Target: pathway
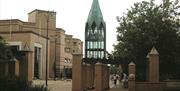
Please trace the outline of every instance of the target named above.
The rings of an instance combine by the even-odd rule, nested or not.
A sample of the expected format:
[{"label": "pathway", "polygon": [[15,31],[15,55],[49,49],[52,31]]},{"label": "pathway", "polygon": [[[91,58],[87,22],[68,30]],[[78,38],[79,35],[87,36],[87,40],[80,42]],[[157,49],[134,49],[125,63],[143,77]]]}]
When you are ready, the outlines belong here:
[{"label": "pathway", "polygon": [[[72,81],[70,80],[63,80],[65,81],[59,80],[56,81],[52,80],[48,80],[48,87],[50,90],[51,91],[71,91],[72,87]],[[117,83],[116,87],[111,80],[110,83],[110,90],[106,90],[109,91],[128,91],[128,89],[124,89],[121,84],[122,83],[117,82]],[[33,80],[33,84],[45,84],[45,80]]]},{"label": "pathway", "polygon": [[[56,81],[52,80],[48,80],[48,87],[50,90],[51,91],[71,91],[72,87],[72,81],[70,80],[63,80],[65,81],[59,80]],[[36,84],[45,84],[45,80],[34,80],[33,83]]]},{"label": "pathway", "polygon": [[110,82],[110,87],[111,89],[107,91],[128,91],[128,89],[123,88],[121,83],[117,82],[117,85],[114,85],[113,82]]}]

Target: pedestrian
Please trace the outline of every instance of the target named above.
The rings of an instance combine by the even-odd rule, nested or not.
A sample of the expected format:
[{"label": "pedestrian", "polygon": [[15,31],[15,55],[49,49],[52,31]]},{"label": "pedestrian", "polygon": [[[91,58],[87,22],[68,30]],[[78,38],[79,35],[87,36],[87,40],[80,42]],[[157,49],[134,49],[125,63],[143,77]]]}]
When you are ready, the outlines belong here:
[{"label": "pedestrian", "polygon": [[114,85],[118,84],[117,83],[117,79],[116,74],[113,75]]},{"label": "pedestrian", "polygon": [[123,87],[126,80],[127,77],[126,73],[123,73],[122,76],[122,80],[121,80]]}]

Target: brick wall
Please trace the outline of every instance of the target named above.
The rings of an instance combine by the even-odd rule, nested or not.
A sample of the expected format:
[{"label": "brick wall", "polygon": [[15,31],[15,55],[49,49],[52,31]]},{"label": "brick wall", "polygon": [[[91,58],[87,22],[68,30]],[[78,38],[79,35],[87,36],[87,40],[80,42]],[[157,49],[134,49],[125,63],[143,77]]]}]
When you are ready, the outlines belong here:
[{"label": "brick wall", "polygon": [[163,82],[156,83],[146,82],[136,82],[136,91],[163,91],[165,87],[165,83]]}]

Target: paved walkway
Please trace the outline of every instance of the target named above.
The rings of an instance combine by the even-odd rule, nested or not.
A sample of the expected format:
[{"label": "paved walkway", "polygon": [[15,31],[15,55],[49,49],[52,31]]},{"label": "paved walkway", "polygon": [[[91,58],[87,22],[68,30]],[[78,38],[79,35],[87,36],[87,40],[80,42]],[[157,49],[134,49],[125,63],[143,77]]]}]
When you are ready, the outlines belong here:
[{"label": "paved walkway", "polygon": [[114,87],[107,91],[127,91],[129,90],[124,88],[120,85],[118,85]]},{"label": "paved walkway", "polygon": [[110,82],[110,87],[111,89],[107,91],[128,91],[128,89],[123,88],[121,83],[118,81],[116,86],[115,84],[114,86],[113,82]]},{"label": "paved walkway", "polygon": [[[50,90],[51,91],[71,91],[72,87],[72,81],[70,80],[63,80],[65,81],[61,80],[57,80],[57,81],[52,80],[48,80],[48,87]],[[35,80],[34,79],[33,84],[45,84],[45,80]]]},{"label": "paved walkway", "polygon": [[[59,80],[56,81],[52,80],[48,80],[48,87],[50,90],[51,91],[71,91],[72,89],[72,81],[70,80],[63,80],[65,81]],[[109,91],[128,91],[128,89],[124,89],[121,84],[122,83],[117,82],[117,83],[116,87],[111,80],[110,83],[110,90],[106,90]],[[33,84],[45,84],[45,80],[35,80],[34,79]]]}]

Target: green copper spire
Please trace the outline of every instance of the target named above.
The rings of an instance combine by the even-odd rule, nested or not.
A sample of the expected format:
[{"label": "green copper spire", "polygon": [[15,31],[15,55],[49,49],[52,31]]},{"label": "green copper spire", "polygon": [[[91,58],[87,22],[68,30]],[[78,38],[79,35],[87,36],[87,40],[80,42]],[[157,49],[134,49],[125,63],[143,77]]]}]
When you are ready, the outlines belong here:
[{"label": "green copper spire", "polygon": [[93,0],[93,1],[90,12],[89,13],[87,22],[89,26],[93,26],[92,25],[94,21],[95,23],[98,28],[103,21],[104,23],[103,17],[99,4],[98,0]]}]

